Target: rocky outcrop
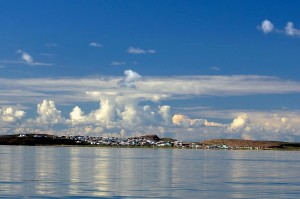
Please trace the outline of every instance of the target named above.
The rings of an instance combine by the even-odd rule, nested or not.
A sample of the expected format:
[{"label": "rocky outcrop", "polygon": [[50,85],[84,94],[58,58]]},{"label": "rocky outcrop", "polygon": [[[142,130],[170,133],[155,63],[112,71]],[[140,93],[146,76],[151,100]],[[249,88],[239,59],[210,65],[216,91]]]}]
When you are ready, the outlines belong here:
[{"label": "rocky outcrop", "polygon": [[134,138],[139,139],[143,139],[155,141],[158,142],[156,141],[160,141],[160,139],[157,135],[153,134],[151,135],[147,135],[136,137]]}]

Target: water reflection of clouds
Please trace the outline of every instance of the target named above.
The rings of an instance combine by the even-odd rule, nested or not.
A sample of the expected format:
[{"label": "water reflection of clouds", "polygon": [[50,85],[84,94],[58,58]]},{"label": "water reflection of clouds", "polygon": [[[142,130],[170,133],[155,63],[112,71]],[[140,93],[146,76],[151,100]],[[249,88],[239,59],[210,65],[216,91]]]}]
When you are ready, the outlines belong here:
[{"label": "water reflection of clouds", "polygon": [[0,154],[1,156],[1,162],[0,166],[1,170],[1,181],[0,185],[1,195],[9,194],[12,193],[16,193],[18,189],[21,189],[21,185],[19,184],[10,183],[17,180],[17,177],[13,174],[22,172],[22,165],[14,163],[16,159],[18,159],[22,158],[22,155],[20,151],[20,147],[11,147],[4,150],[2,149]]},{"label": "water reflection of clouds", "polygon": [[272,193],[284,198],[288,192],[299,193],[299,181],[298,166],[300,162],[298,153],[286,152],[279,153],[262,151],[229,151],[207,150],[188,150],[105,148],[83,147],[30,147],[0,146],[0,164],[1,168],[0,185],[0,196],[55,197],[98,197],[102,198],[125,197],[142,197],[146,196],[158,198],[211,198],[258,198],[255,196],[268,196]]},{"label": "water reflection of clouds", "polygon": [[52,190],[51,184],[49,184],[54,173],[54,163],[55,155],[52,150],[48,150],[48,148],[42,147],[37,147],[36,150],[31,150],[36,154],[31,154],[35,157],[35,161],[33,165],[34,167],[35,165],[35,172],[34,171],[31,173],[35,173],[35,181],[39,181],[39,183],[36,183],[35,190],[37,195],[47,195],[52,194]]},{"label": "water reflection of clouds", "polygon": [[[228,162],[230,162],[231,168],[227,168],[230,175],[229,182],[231,193],[230,198],[252,198],[256,195],[264,196],[268,196],[271,192],[281,198],[282,198],[280,194],[284,194],[288,192],[288,189],[296,189],[292,186],[285,186],[285,180],[289,178],[286,174],[290,172],[283,172],[291,166],[286,161],[289,157],[284,157],[284,152],[273,151],[268,153],[267,151],[232,151],[231,153],[227,153],[228,157]],[[273,155],[277,152],[276,156]]]}]

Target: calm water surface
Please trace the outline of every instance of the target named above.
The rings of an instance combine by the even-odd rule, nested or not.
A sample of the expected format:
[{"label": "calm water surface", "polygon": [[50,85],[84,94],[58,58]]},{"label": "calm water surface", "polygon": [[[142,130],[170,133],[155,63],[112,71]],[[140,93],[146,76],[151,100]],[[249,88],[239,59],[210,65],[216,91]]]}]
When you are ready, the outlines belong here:
[{"label": "calm water surface", "polygon": [[211,150],[163,149],[90,148],[82,147],[66,147],[0,146],[0,198],[7,198],[300,198],[300,152],[286,151],[233,151]]}]

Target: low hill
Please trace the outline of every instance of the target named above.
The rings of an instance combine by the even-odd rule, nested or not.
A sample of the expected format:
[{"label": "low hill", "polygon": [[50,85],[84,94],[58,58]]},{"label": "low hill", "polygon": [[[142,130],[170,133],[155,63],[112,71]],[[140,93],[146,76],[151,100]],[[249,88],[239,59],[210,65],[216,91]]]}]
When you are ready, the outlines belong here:
[{"label": "low hill", "polygon": [[0,145],[74,145],[76,144],[74,140],[59,138],[52,135],[40,134],[25,134],[21,135],[8,135],[0,136]]},{"label": "low hill", "polygon": [[300,148],[300,143],[295,143],[276,141],[266,141],[252,140],[232,139],[213,139],[209,140],[202,141],[203,146],[221,145],[225,145],[233,147],[240,147],[238,148],[245,147],[249,147],[268,148]]}]

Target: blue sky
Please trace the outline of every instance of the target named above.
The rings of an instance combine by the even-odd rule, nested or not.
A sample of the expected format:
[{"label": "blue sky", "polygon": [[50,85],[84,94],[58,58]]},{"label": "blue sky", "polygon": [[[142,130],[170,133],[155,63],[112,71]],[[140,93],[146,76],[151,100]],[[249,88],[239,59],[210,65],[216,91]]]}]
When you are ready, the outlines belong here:
[{"label": "blue sky", "polygon": [[187,140],[218,138],[270,139],[300,141],[299,123],[300,119],[300,66],[300,18],[298,1],[162,1],[63,1],[20,1],[9,0],[0,2],[0,88],[1,92],[0,101],[1,128],[3,133],[36,132],[47,132],[57,134],[77,134],[127,136],[151,133]]}]

